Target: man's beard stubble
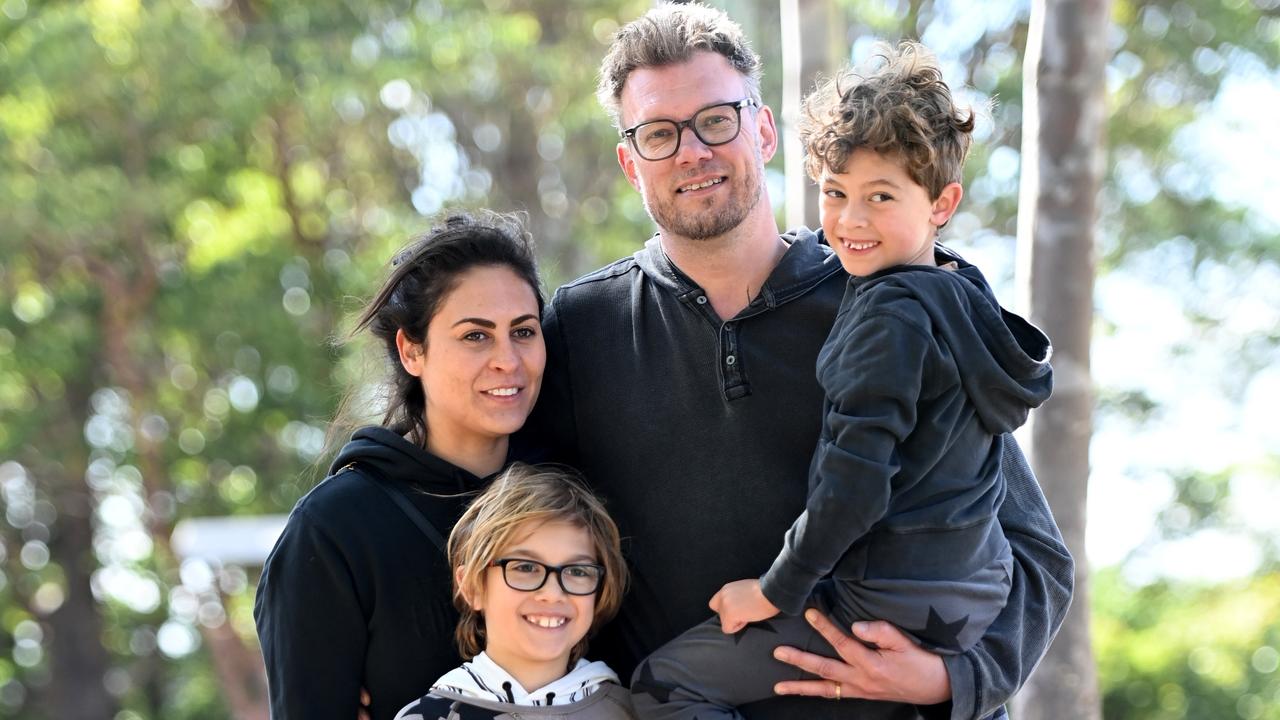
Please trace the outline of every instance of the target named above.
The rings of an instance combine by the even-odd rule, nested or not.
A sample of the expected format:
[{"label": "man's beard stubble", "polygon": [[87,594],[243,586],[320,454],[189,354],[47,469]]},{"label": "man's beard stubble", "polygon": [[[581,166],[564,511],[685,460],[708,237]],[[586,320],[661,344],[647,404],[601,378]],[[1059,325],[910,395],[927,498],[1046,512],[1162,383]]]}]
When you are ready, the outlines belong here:
[{"label": "man's beard stubble", "polygon": [[673,208],[674,202],[652,203],[646,194],[642,193],[642,199],[646,210],[655,223],[666,233],[698,241],[719,237],[737,228],[757,206],[765,190],[762,181],[763,173],[758,149],[756,149],[756,162],[750,165],[747,174],[735,181],[732,175],[728,181],[731,185],[729,198],[719,210],[708,209],[690,213],[682,213]]}]

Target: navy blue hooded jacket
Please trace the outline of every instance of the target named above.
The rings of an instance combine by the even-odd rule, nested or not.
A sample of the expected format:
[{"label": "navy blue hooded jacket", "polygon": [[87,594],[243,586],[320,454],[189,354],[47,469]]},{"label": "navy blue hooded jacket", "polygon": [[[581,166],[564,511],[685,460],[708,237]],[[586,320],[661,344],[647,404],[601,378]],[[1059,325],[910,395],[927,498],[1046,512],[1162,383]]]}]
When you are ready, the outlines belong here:
[{"label": "navy blue hooded jacket", "polygon": [[[919,635],[933,611],[948,623],[970,618],[959,634],[960,647],[973,645],[1004,604],[1012,565],[1010,549],[995,517],[1006,492],[1000,468],[1004,436],[1024,423],[1030,410],[1048,399],[1052,385],[1049,339],[1026,320],[1001,308],[978,268],[967,264],[962,267],[896,266],[865,277],[852,277],[831,332],[818,357],[817,373],[825,395],[823,429],[811,463],[807,508],[787,533],[785,548],[761,581],[765,594],[781,611],[797,615],[821,578],[830,574],[858,585],[848,599],[857,617],[889,619]],[[953,643],[925,635],[928,645],[946,650]]]}]

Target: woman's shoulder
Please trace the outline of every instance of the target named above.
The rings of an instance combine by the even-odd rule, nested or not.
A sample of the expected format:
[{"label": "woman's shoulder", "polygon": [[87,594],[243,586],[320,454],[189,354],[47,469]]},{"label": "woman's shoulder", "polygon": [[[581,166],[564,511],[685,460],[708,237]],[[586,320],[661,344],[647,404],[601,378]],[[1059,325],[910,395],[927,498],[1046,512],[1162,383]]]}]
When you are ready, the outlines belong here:
[{"label": "woman's shoulder", "polygon": [[360,462],[337,468],[297,501],[288,519],[285,532],[299,533],[304,536],[325,536],[345,546],[359,545],[366,542],[377,543],[392,537],[417,539],[419,531],[403,509],[393,502],[386,488],[378,487],[385,481]]},{"label": "woman's shoulder", "polygon": [[365,469],[353,462],[334,470],[297,501],[293,514],[314,520],[334,520],[348,515],[365,503],[371,489],[369,485],[373,480]]}]

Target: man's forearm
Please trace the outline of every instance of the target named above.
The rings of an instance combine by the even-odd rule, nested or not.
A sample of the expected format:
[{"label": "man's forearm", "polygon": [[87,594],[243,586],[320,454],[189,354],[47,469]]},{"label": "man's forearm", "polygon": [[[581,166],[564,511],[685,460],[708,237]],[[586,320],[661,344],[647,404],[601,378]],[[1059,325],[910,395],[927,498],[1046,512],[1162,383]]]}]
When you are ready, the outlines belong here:
[{"label": "man's forearm", "polygon": [[998,516],[1015,558],[1013,580],[1007,604],[978,645],[963,654],[944,658],[953,689],[952,720],[978,720],[997,710],[1023,685],[1057,633],[1069,606],[1074,584],[1074,563],[1054,522],[1051,511],[1020,449],[1011,436],[1005,436],[1002,463],[1008,490]]}]

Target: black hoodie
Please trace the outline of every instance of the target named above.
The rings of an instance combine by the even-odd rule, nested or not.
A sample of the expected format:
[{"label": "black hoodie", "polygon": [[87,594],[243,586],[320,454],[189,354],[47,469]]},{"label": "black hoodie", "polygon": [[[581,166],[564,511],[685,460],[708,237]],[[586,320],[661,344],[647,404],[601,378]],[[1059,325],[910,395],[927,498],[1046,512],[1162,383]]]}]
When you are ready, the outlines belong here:
[{"label": "black hoodie", "polygon": [[[839,314],[818,359],[818,379],[825,393],[823,430],[812,461],[806,510],[787,533],[785,547],[761,582],[766,596],[785,613],[796,614],[825,575],[854,582],[836,586],[856,617],[889,619],[937,649],[954,652],[975,642],[1004,604],[1012,562],[1009,547],[995,518],[1006,489],[999,470],[1003,436],[1024,423],[1030,410],[1047,400],[1052,387],[1049,338],[1025,320],[1001,308],[978,268],[966,264],[954,269],[904,265],[850,280]],[[960,627],[958,640],[930,633],[940,624]]]},{"label": "black hoodie", "polygon": [[439,677],[462,662],[452,642],[458,615],[452,604],[450,570],[443,553],[387,493],[374,485],[379,481],[401,491],[443,537],[447,537],[469,500],[488,482],[421,449],[387,428],[369,427],[357,431],[335,460],[328,477],[298,502],[264,569],[255,601],[254,615],[268,673],[272,717],[276,720],[325,717],[356,719],[361,687],[371,692],[373,720],[390,719],[402,706],[419,697]]}]

